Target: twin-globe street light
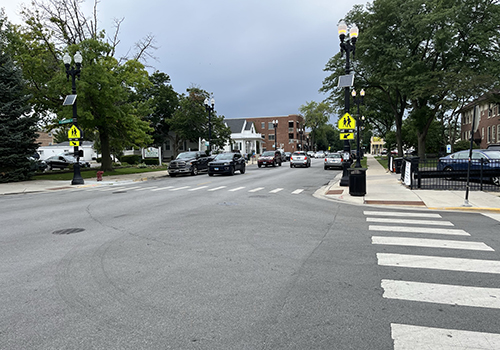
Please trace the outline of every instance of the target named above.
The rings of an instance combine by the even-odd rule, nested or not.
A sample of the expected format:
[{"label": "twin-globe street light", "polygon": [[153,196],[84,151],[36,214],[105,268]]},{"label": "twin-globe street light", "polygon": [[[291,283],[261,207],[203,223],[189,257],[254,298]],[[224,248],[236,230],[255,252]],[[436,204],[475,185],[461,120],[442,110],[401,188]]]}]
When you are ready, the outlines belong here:
[{"label": "twin-globe street light", "polygon": [[[75,64],[75,67],[71,67],[72,57],[67,53],[63,56],[63,62],[65,66],[66,70],[67,78],[72,77],[72,94],[74,98],[72,102],[73,114],[73,124],[77,129],[77,116],[76,93],[76,77],[80,77],[81,70],[81,66],[83,59],[81,54],[78,50],[73,57],[73,60]],[[80,156],[78,146],[74,146],[74,157],[77,159],[73,166],[74,172],[73,179],[71,185],[77,185],[84,184],[84,181],[81,175],[80,170],[80,162],[79,164]]]},{"label": "twin-globe street light", "polygon": [[206,110],[208,113],[209,120],[208,121],[209,125],[208,145],[209,155],[210,155],[212,150],[211,145],[211,136],[212,132],[211,119],[211,114],[214,110],[214,106],[215,102],[214,98],[211,98],[210,102],[208,98],[207,97],[204,101],[204,103]]},{"label": "twin-globe street light", "polygon": [[272,122],[273,124],[275,140],[274,149],[277,150],[277,134],[278,120],[273,120]]},{"label": "twin-globe street light", "polygon": [[357,106],[357,120],[356,124],[357,132],[357,148],[356,161],[355,168],[361,168],[361,162],[360,141],[360,129],[361,125],[364,121],[364,116],[360,118],[360,104],[363,104],[364,100],[365,92],[363,88],[360,92],[360,97],[356,98],[356,94],[357,94],[355,90],[352,91],[352,95],[354,99],[354,102]]}]

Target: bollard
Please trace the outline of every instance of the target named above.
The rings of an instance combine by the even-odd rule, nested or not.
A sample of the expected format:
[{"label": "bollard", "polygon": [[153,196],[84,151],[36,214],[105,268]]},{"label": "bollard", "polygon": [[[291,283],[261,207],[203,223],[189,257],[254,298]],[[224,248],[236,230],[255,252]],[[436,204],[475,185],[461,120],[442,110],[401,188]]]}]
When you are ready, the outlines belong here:
[{"label": "bollard", "polygon": [[97,171],[97,181],[102,181],[102,176],[104,172],[102,171]]}]

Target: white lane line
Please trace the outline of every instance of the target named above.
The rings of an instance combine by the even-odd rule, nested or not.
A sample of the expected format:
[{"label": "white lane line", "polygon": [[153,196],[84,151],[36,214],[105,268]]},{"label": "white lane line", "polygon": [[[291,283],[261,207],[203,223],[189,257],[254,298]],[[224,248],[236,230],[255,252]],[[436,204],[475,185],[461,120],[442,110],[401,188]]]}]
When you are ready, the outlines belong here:
[{"label": "white lane line", "polygon": [[277,193],[283,190],[283,188],[277,188],[275,189],[268,192],[270,193]]},{"label": "white lane line", "polygon": [[396,212],[374,211],[364,211],[364,215],[369,216],[379,216],[400,217],[418,217],[437,218],[442,218],[440,214],[430,213],[414,213]]},{"label": "white lane line", "polygon": [[213,188],[206,191],[215,191],[228,187],[226,186],[221,186],[219,187]]},{"label": "white lane line", "polygon": [[135,186],[131,187],[117,187],[106,189],[101,190],[101,191],[105,191],[120,190],[127,190],[125,191],[134,190],[140,188],[140,186]]},{"label": "white lane line", "polygon": [[254,189],[247,191],[251,193],[257,192],[264,189],[264,187],[259,187]]},{"label": "white lane line", "polygon": [[391,323],[391,334],[394,341],[394,350],[407,350],[422,349],[445,350],[496,350],[500,349],[500,334],[488,333],[450,329],[434,328]]},{"label": "white lane line", "polygon": [[239,187],[229,190],[229,192],[233,192],[241,190],[245,188],[246,187]]},{"label": "white lane line", "polygon": [[294,191],[293,190],[292,194],[299,194],[303,192],[305,190],[303,189],[298,189]]},{"label": "white lane line", "polygon": [[467,236],[471,235],[465,231],[461,229],[455,229],[433,228],[422,227],[402,226],[395,226],[373,225],[369,225],[369,230],[374,231],[400,232],[409,233],[424,233],[433,234],[452,235]]},{"label": "white lane line", "polygon": [[201,186],[187,190],[190,191],[195,191],[203,189],[209,187],[207,186]]},{"label": "white lane line", "polygon": [[412,268],[431,269],[466,272],[500,274],[500,261],[490,260],[469,259],[459,258],[443,257],[414,255],[398,254],[384,253],[377,253],[378,264],[381,266],[402,267]]},{"label": "white lane line", "polygon": [[495,250],[482,242],[455,241],[451,240],[431,239],[419,238],[399,237],[372,236],[372,244],[383,245],[409,246],[418,247],[439,248],[468,250],[489,251],[493,251]]},{"label": "white lane line", "polygon": [[179,187],[170,189],[170,191],[176,191],[186,189],[191,187],[189,186],[181,186],[183,187]]},{"label": "white lane line", "polygon": [[383,298],[402,300],[444,304],[466,306],[500,309],[500,289],[496,288],[485,288],[465,286],[449,285],[404,281],[386,280],[382,280],[381,285],[384,290]]},{"label": "white lane line", "polygon": [[167,187],[162,187],[151,190],[153,191],[158,191],[165,190],[173,188],[173,186],[165,186]]},{"label": "white lane line", "polygon": [[96,188],[97,190],[105,192],[103,191],[105,191],[122,190],[126,188],[122,186],[107,186],[109,187],[101,188]]},{"label": "white lane line", "polygon": [[389,223],[400,224],[404,224],[427,225],[450,226],[454,226],[452,222],[446,221],[424,220],[399,219],[395,218],[372,218],[368,217],[366,218],[367,222]]},{"label": "white lane line", "polygon": [[144,187],[134,190],[136,191],[151,190],[157,188],[157,186],[153,186],[151,187]]}]

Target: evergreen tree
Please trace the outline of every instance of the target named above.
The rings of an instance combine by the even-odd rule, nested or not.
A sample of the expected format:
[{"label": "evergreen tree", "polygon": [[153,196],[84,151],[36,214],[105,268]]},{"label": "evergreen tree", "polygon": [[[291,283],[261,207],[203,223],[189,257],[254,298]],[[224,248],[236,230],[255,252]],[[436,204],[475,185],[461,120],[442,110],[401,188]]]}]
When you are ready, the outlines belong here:
[{"label": "evergreen tree", "polygon": [[28,157],[34,154],[39,145],[36,142],[36,119],[28,114],[31,110],[28,101],[30,97],[26,92],[24,83],[21,71],[16,68],[10,56],[6,51],[5,42],[0,35],[0,183],[28,180],[33,175],[33,171],[29,168],[31,163]]}]

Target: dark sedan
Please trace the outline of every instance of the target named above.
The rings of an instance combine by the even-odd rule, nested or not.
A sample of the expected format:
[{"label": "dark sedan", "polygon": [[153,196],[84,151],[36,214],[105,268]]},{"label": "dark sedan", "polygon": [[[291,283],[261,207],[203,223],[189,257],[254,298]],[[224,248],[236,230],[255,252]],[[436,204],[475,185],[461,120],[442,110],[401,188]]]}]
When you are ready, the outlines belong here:
[{"label": "dark sedan", "polygon": [[[69,168],[69,167],[77,162],[75,157],[68,155],[60,155],[56,156],[52,156],[44,160],[47,166],[48,170],[57,169],[62,169]],[[90,167],[90,163],[85,161],[80,160],[79,163],[81,168],[86,168]]]},{"label": "dark sedan", "polygon": [[[471,170],[477,172],[477,170],[482,169],[486,174],[483,179],[488,180],[500,187],[500,151],[481,150],[472,150],[471,165]],[[468,169],[469,155],[470,150],[463,150],[440,158],[437,167],[437,171],[449,171],[451,176],[453,171],[465,171]],[[472,176],[472,178],[480,178],[480,176]]]},{"label": "dark sedan", "polygon": [[241,174],[244,174],[246,169],[246,163],[244,157],[239,153],[228,152],[230,153],[223,153],[216,155],[213,161],[208,164],[208,175],[212,176],[215,174],[225,174],[234,175],[235,171],[240,171]]}]

